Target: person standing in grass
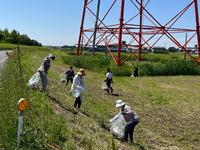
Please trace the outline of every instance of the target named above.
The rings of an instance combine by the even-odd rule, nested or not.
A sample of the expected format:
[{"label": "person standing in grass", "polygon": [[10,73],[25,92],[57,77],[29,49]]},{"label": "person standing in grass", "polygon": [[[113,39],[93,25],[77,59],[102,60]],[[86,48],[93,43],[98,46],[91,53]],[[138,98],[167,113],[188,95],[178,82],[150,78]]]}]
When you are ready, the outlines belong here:
[{"label": "person standing in grass", "polygon": [[[119,108],[120,109],[120,113],[119,114],[121,113],[123,115],[126,122],[125,131],[125,141],[129,142],[133,142],[133,134],[135,127],[139,122],[139,118],[136,112],[133,111],[131,107],[127,105],[121,100],[117,100],[116,103],[116,108]],[[113,119],[117,119],[117,115],[116,118]]]},{"label": "person standing in grass", "polygon": [[113,93],[113,87],[112,89],[111,85],[113,82],[112,76],[113,76],[111,72],[110,73],[110,69],[107,69],[106,78],[106,80],[105,81],[108,88],[109,89],[105,89],[109,95],[109,93]]},{"label": "person standing in grass", "polygon": [[138,77],[138,67],[136,65],[134,68],[133,74],[135,78]]},{"label": "person standing in grass", "polygon": [[131,77],[133,77],[137,78],[138,76],[138,68],[139,67],[135,66],[134,67]]},{"label": "person standing in grass", "polygon": [[69,80],[72,84],[73,83],[74,73],[73,67],[71,65],[70,67],[65,73],[67,77],[67,81],[66,85],[68,85]]},{"label": "person standing in grass", "polygon": [[84,92],[85,88],[85,81],[84,77],[86,74],[85,75],[85,71],[84,69],[80,69],[79,71],[75,76],[73,80],[73,85],[72,83],[71,89],[72,93],[75,98],[74,106],[76,109],[76,107],[80,108],[81,107],[82,99],[82,93]]},{"label": "person standing in grass", "polygon": [[48,71],[50,68],[52,59],[53,60],[55,60],[55,56],[54,56],[51,54],[49,54],[43,61],[41,65],[38,70],[39,74],[40,72],[40,77],[42,85],[42,89],[40,90],[45,91],[47,91],[48,78],[47,77]]}]

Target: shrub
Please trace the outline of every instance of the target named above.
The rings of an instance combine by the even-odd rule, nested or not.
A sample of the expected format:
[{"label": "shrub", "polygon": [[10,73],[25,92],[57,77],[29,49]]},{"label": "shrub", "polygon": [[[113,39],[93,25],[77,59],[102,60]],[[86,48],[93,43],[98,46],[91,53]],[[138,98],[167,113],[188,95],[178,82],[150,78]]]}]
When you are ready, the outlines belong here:
[{"label": "shrub", "polygon": [[122,66],[116,66],[116,65],[112,63],[110,66],[111,72],[112,70],[113,75],[118,76],[131,76],[132,71],[130,67],[131,66],[129,66],[126,64],[125,64]]},{"label": "shrub", "polygon": [[196,63],[190,61],[178,60],[169,60],[165,62],[141,62],[139,65],[139,75],[142,76],[157,76],[180,75],[199,75],[200,73],[200,66]]},{"label": "shrub", "polygon": [[92,57],[93,56],[83,55],[76,57],[78,56],[70,56],[68,55],[67,57],[63,57],[63,61],[67,64],[68,64],[78,67],[87,69],[97,71],[103,71],[104,69],[105,68],[110,65],[110,58],[106,56],[100,55],[96,55]]},{"label": "shrub", "polygon": [[[144,55],[143,61],[144,59],[145,61],[135,63],[135,65],[137,65],[139,69],[139,76],[156,76],[177,75],[199,75],[200,73],[200,67],[197,63],[180,59],[180,56],[176,54],[146,54],[148,55]],[[83,68],[94,71],[99,71],[104,72],[109,68],[110,68],[114,75],[117,76],[130,76],[133,70],[133,66],[127,65],[131,63],[125,63],[121,66],[116,66],[113,62],[110,56],[105,56],[101,54],[95,54],[94,56],[90,56],[89,54],[79,56],[71,55],[64,56],[63,59],[64,63],[72,65],[78,67]],[[123,54],[123,57],[125,57],[125,54]]]}]

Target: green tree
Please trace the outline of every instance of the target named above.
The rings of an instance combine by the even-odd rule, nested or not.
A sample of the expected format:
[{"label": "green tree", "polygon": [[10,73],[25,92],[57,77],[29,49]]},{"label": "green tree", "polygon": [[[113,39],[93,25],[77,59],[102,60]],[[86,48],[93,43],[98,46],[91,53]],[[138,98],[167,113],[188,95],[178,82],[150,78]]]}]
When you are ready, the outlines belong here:
[{"label": "green tree", "polygon": [[9,35],[10,37],[10,34],[7,28],[6,27],[3,31],[4,38],[8,37]]},{"label": "green tree", "polygon": [[13,30],[12,32],[11,30],[10,37],[10,42],[14,44],[17,44],[19,40],[18,41],[19,37],[19,33],[15,30]]},{"label": "green tree", "polygon": [[3,32],[4,31],[0,30],[0,41],[2,41],[4,37]]},{"label": "green tree", "polygon": [[42,46],[42,44],[38,42],[37,41],[30,38],[25,34],[19,35],[21,34],[17,31],[15,29],[10,32],[9,31],[6,27],[3,31],[1,29],[0,32],[0,40],[1,42],[5,42],[14,44],[18,44],[19,43],[24,45],[37,46]]}]

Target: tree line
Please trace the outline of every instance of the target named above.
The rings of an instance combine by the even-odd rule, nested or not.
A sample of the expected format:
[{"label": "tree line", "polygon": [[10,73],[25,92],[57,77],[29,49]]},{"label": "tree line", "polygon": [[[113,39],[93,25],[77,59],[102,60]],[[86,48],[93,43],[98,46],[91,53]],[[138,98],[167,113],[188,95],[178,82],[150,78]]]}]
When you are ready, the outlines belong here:
[{"label": "tree line", "polygon": [[4,30],[0,30],[0,42],[3,43],[7,43],[18,44],[18,43],[23,45],[36,46],[42,46],[42,44],[37,41],[30,38],[25,34],[21,34],[17,31],[14,28],[10,33],[9,31],[6,27]]}]

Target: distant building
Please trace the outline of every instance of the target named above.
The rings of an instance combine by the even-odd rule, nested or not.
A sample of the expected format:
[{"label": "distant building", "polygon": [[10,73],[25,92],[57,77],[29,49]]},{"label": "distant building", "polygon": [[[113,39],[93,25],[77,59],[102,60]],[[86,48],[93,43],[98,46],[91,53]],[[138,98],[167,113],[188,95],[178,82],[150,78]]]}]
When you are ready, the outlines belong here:
[{"label": "distant building", "polygon": [[[186,50],[191,54],[199,54],[199,51],[197,45],[194,45],[194,47],[186,47]],[[180,50],[180,52],[184,52],[184,50]]]},{"label": "distant building", "polygon": [[[138,53],[138,46],[130,45],[125,45],[127,46],[122,46],[122,47],[121,51],[126,53],[133,52]],[[103,45],[97,45],[96,49],[94,50],[96,51],[103,52],[108,51],[107,46]],[[118,45],[116,44],[112,44],[108,45],[109,49],[113,52],[117,52],[118,50]],[[142,53],[150,53],[151,51],[149,48],[145,47],[142,48]]]},{"label": "distant building", "polygon": [[[98,45],[95,50],[96,51],[102,52],[101,51],[103,52],[108,51],[107,46],[103,45]],[[117,52],[118,50],[118,45],[116,44],[112,44],[108,45],[109,49],[113,52]],[[124,52],[128,52],[128,48],[124,46],[123,45],[121,51]]]}]

